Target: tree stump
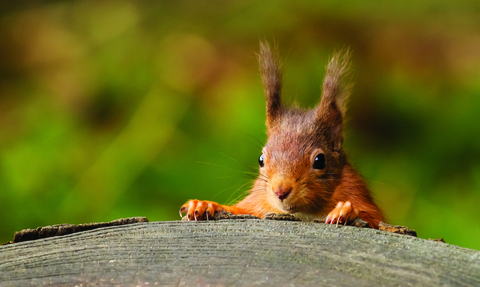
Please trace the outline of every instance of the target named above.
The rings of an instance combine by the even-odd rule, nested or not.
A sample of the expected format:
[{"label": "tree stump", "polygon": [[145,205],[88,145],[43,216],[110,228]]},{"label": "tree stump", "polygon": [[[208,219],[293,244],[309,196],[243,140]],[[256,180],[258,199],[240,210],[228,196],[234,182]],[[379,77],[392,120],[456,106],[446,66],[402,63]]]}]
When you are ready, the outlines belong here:
[{"label": "tree stump", "polygon": [[458,286],[480,286],[480,252],[443,243],[371,229],[291,221],[247,219],[229,219],[216,221],[188,222],[183,221],[151,222],[107,227],[71,234],[0,246],[0,286],[36,286],[51,285],[86,286],[90,285],[153,286],[370,286],[378,285],[421,286],[453,285]]}]

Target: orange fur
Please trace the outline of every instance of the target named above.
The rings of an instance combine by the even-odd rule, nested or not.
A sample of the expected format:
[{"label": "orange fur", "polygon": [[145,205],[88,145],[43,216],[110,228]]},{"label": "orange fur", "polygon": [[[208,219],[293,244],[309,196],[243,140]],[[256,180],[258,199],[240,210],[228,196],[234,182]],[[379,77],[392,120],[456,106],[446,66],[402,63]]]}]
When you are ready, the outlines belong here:
[{"label": "orange fur", "polygon": [[[276,55],[267,44],[261,43],[259,60],[265,92],[267,118],[266,122],[268,139],[263,151],[263,161],[260,166],[260,173],[249,195],[234,206],[221,205],[216,202],[192,200],[182,206],[181,212],[186,212],[189,220],[205,219],[215,213],[223,210],[238,214],[251,214],[262,218],[269,213],[292,213],[302,218],[326,218],[326,223],[344,222],[359,216],[366,221],[374,228],[378,228],[379,222],[385,220],[380,208],[376,205],[363,179],[351,166],[343,149],[343,125],[345,113],[345,104],[350,92],[350,86],[344,82],[349,69],[349,51],[336,53],[328,65],[322,91],[322,99],[318,106],[311,110],[284,107],[281,102],[281,73]],[[341,208],[345,202],[345,208]]]}]

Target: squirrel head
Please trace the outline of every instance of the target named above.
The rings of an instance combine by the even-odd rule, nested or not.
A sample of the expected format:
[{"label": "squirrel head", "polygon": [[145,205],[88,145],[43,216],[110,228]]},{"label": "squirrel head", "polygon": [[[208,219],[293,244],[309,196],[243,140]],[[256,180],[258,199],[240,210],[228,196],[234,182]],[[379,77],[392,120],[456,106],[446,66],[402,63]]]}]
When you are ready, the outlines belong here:
[{"label": "squirrel head", "polygon": [[350,54],[348,50],[342,51],[335,54],[327,66],[323,84],[321,101],[315,108],[308,110],[284,106],[281,101],[282,79],[277,53],[267,43],[260,43],[259,63],[266,100],[266,122],[268,139],[259,159],[260,169],[260,175],[270,202],[281,211],[289,213],[307,213],[317,212],[327,207],[334,189],[338,183],[341,172],[347,161],[342,147],[343,143],[343,125],[345,113],[345,104],[350,92],[350,87],[344,83],[345,76],[348,72]]}]

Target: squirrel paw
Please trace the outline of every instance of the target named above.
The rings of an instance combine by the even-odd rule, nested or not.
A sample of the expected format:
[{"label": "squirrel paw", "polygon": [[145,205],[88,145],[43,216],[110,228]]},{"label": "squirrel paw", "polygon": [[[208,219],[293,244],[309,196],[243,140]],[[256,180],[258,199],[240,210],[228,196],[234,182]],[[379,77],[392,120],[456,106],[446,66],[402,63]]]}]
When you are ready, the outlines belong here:
[{"label": "squirrel paw", "polygon": [[205,219],[208,220],[211,218],[213,219],[215,212],[225,211],[225,209],[219,204],[215,202],[207,201],[201,201],[194,199],[196,200],[191,200],[184,204],[179,211],[181,218],[183,213],[186,213],[185,219],[189,221],[195,220],[196,221]]},{"label": "squirrel paw", "polygon": [[329,213],[325,221],[326,224],[337,224],[342,223],[346,224],[348,221],[353,220],[359,217],[359,212],[356,208],[352,207],[352,206],[351,202],[347,201],[345,203],[340,201],[341,202],[338,202],[336,207]]}]

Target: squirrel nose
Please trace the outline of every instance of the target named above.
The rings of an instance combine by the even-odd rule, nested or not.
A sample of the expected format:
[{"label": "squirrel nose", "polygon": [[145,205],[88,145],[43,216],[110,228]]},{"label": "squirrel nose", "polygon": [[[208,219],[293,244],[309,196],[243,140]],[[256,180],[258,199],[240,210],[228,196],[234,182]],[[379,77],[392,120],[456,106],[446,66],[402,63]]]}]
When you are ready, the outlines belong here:
[{"label": "squirrel nose", "polygon": [[285,189],[281,187],[274,191],[275,195],[282,201],[286,198],[287,198],[289,194],[290,194],[292,189],[291,188]]}]

